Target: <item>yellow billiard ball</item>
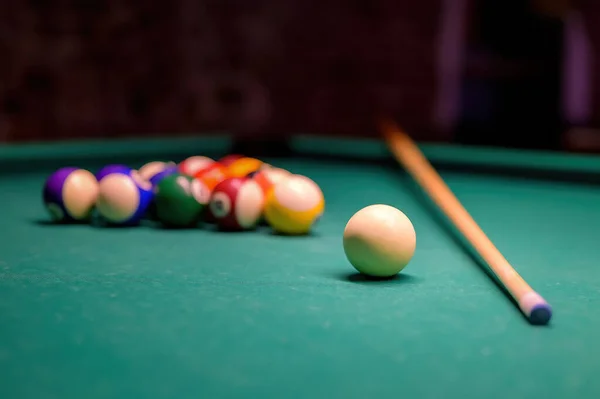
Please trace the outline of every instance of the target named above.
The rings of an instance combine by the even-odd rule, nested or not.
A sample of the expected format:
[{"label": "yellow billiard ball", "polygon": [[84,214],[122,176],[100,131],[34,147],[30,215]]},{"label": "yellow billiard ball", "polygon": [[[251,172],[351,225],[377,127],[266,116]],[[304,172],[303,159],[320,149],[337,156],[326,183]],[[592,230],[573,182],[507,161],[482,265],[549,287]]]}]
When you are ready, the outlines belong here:
[{"label": "yellow billiard ball", "polygon": [[277,182],[267,194],[264,212],[264,216],[267,223],[276,233],[291,235],[299,235],[308,234],[315,223],[323,214],[325,207],[325,203],[324,196],[319,186],[312,180],[305,176],[295,174]]},{"label": "yellow billiard ball", "polygon": [[265,194],[266,194],[273,188],[275,184],[284,179],[292,175],[292,173],[286,170],[280,168],[274,167],[265,168],[255,173],[251,178],[256,182],[257,182]]}]

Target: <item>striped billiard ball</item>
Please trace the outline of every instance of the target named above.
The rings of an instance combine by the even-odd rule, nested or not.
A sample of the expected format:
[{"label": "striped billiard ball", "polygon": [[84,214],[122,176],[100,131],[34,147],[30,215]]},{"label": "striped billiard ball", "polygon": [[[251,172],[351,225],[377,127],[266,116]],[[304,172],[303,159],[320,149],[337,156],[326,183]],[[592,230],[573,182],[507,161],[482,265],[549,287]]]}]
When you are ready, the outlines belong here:
[{"label": "striped billiard ball", "polygon": [[89,221],[96,202],[99,190],[98,183],[94,175],[90,172],[83,169],[72,167],[66,167],[58,170],[48,177],[43,188],[43,201],[48,212],[54,222],[74,222]]},{"label": "striped billiard ball", "polygon": [[155,192],[154,203],[157,220],[167,227],[189,227],[194,225],[200,221],[202,214],[210,199],[211,192],[207,186],[199,180],[191,177],[180,174],[174,174],[164,178],[155,188]]},{"label": "striped billiard ball", "polygon": [[99,214],[107,222],[114,225],[135,225],[139,223],[147,211],[153,197],[153,192],[151,183],[142,178],[137,171],[132,171],[128,173],[113,173],[105,176],[99,184],[99,192],[96,206]]},{"label": "striped billiard ball", "polygon": [[261,218],[264,205],[264,195],[259,185],[251,179],[243,178],[228,178],[220,183],[214,188],[209,205],[209,212],[212,217],[221,230],[237,231],[253,229],[257,225]]},{"label": "striped billiard ball", "polygon": [[264,214],[265,219],[275,232],[282,234],[295,235],[299,235],[308,234],[313,226],[323,214],[325,206],[324,196],[319,186],[312,180],[305,176],[295,174],[277,182],[268,193],[265,203]]}]

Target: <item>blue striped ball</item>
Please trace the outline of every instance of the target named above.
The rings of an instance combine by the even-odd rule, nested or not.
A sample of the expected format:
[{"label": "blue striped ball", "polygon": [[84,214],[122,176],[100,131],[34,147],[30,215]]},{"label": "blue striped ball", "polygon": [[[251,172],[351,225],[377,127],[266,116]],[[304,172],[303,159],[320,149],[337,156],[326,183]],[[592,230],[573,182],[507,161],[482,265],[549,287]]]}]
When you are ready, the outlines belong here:
[{"label": "blue striped ball", "polygon": [[100,215],[104,220],[114,225],[137,225],[145,215],[153,199],[153,191],[151,183],[142,178],[138,172],[133,169],[128,172],[124,171],[116,172],[107,175],[99,182],[99,191],[97,203],[97,208]]}]

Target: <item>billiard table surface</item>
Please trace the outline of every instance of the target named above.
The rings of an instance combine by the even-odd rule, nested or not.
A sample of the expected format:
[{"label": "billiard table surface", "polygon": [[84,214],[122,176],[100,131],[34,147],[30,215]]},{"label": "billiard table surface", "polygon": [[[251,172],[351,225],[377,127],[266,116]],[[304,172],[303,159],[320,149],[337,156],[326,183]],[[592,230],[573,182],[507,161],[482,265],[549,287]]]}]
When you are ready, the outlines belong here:
[{"label": "billiard table surface", "polygon": [[[288,237],[274,235],[264,226],[253,232],[221,233],[208,226],[183,230],[168,230],[147,224],[131,228],[102,228],[90,225],[52,225],[42,204],[41,191],[45,178],[57,167],[73,165],[94,170],[107,163],[126,162],[136,167],[149,160],[178,160],[197,154],[217,157],[229,152],[230,138],[216,137],[5,146],[0,149],[0,355],[0,398],[367,398],[594,398],[600,396],[600,310],[600,183],[599,157],[431,144],[421,146],[455,194],[514,267],[552,306],[555,314],[549,326],[531,326],[474,255],[405,172],[390,157],[382,142],[302,136],[293,139],[291,157],[264,159],[273,164],[310,177],[320,185],[327,201],[325,214],[310,236]],[[342,234],[346,221],[359,209],[376,202],[397,206],[412,220],[418,237],[414,259],[396,278],[380,281],[366,280],[350,266],[342,249]]]}]

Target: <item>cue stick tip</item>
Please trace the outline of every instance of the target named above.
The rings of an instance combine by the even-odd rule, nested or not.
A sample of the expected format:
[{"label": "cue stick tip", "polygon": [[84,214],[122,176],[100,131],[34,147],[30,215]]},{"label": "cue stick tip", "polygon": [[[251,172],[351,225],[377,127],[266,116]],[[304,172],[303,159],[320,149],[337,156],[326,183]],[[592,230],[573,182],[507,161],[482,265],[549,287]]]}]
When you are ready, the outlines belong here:
[{"label": "cue stick tip", "polygon": [[519,305],[523,312],[528,318],[531,323],[535,325],[545,325],[549,323],[552,316],[552,310],[550,305],[538,294],[532,291],[523,296],[519,301]]}]

